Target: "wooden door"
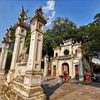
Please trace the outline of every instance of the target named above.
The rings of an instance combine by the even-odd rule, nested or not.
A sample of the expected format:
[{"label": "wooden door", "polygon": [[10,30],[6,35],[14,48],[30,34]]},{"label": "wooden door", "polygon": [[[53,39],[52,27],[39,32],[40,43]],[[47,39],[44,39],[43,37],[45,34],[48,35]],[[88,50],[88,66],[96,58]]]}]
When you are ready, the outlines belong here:
[{"label": "wooden door", "polygon": [[75,65],[75,78],[78,79],[79,78],[79,74],[78,65]]},{"label": "wooden door", "polygon": [[53,69],[53,76],[56,76],[56,66],[54,64]]},{"label": "wooden door", "polygon": [[64,65],[62,65],[62,76],[65,70],[64,69]]},{"label": "wooden door", "polygon": [[63,63],[62,68],[62,76],[65,70],[69,75],[69,66],[68,65],[64,65]]}]

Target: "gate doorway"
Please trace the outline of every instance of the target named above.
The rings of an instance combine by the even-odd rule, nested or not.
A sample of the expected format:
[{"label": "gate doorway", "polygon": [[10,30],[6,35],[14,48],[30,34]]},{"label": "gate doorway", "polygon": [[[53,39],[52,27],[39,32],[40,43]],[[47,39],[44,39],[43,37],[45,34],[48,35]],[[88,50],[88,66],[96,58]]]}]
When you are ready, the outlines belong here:
[{"label": "gate doorway", "polygon": [[79,72],[78,65],[75,65],[75,79],[79,79]]},{"label": "gate doorway", "polygon": [[64,72],[65,70],[69,75],[69,64],[67,63],[63,63],[62,66],[62,75]]},{"label": "gate doorway", "polygon": [[56,65],[54,65],[53,68],[53,76],[56,76]]}]

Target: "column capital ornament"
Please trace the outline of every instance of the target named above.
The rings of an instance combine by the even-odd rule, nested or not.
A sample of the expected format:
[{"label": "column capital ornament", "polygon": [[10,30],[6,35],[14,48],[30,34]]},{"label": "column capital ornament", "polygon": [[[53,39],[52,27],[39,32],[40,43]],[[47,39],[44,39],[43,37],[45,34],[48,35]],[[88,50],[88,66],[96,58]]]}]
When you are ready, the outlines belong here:
[{"label": "column capital ornament", "polygon": [[42,6],[41,6],[35,10],[35,16],[34,16],[30,19],[30,23],[33,23],[35,19],[41,22],[45,25],[47,22],[48,18],[44,17],[43,14]]},{"label": "column capital ornament", "polygon": [[30,17],[27,16],[27,12],[30,10],[26,10],[25,12],[23,5],[22,7],[22,10],[20,10],[20,14],[18,18],[18,21],[15,25],[14,23],[14,28],[17,28],[19,26],[26,28],[30,27],[29,26],[26,22],[26,20],[30,18]]},{"label": "column capital ornament", "polygon": [[23,6],[22,5],[22,10],[20,10],[20,16],[18,17],[18,21],[21,22],[26,22],[24,21],[28,19],[31,18],[27,16],[27,12],[30,10],[25,11]]},{"label": "column capital ornament", "polygon": [[10,44],[11,42],[11,38],[10,40],[11,36],[11,30],[12,26],[8,29],[6,29],[7,31],[5,35],[5,37],[3,37],[3,39],[2,43],[5,43]]},{"label": "column capital ornament", "polygon": [[41,5],[39,9],[38,7],[35,11],[35,14],[39,14],[39,13],[43,15],[42,7]]}]

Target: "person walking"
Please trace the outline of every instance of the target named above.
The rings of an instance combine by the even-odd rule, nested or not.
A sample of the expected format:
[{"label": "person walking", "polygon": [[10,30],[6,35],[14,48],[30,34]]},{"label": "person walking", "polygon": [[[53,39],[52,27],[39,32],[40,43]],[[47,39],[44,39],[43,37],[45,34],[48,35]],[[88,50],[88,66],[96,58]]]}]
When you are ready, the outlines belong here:
[{"label": "person walking", "polygon": [[66,71],[64,71],[64,83],[65,83],[68,77],[68,75]]}]

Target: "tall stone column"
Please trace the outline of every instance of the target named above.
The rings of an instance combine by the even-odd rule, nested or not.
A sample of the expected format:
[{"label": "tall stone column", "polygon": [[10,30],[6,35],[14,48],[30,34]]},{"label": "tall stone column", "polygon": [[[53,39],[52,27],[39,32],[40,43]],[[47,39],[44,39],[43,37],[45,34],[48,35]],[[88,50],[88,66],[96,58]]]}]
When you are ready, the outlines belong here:
[{"label": "tall stone column", "polygon": [[5,69],[5,68],[7,57],[8,53],[9,45],[8,43],[7,46],[5,48],[5,52],[3,61],[2,68],[4,71]]},{"label": "tall stone column", "polygon": [[1,56],[2,48],[0,48],[0,58]]},{"label": "tall stone column", "polygon": [[[10,70],[14,70],[15,68],[15,64],[16,64],[19,52],[20,40],[20,35],[18,34],[14,37],[16,37],[15,42],[13,54],[11,64]],[[17,32],[16,31],[16,33],[17,33]],[[16,55],[16,56],[15,57],[15,55]]]},{"label": "tall stone column", "polygon": [[48,74],[48,55],[45,55],[44,60],[44,76],[47,76]]},{"label": "tall stone column", "polygon": [[18,57],[19,57],[24,47],[24,45],[26,34],[20,38],[20,46],[19,53]]},{"label": "tall stone column", "polygon": [[4,57],[4,52],[5,54],[4,50],[5,52],[5,43],[2,43],[2,49],[0,59],[0,69],[2,69],[2,65]]},{"label": "tall stone column", "polygon": [[56,76],[59,76],[59,57],[57,57],[56,62]]},{"label": "tall stone column", "polygon": [[[22,42],[21,39],[22,41],[21,37],[22,39],[23,37],[24,39],[26,35],[27,29],[27,25],[26,27],[24,26],[20,26],[21,23],[17,23],[15,27],[16,29],[15,38],[16,36],[15,42],[13,54],[11,64],[10,70],[7,77],[8,77],[7,80],[8,82],[14,78],[15,68],[16,64],[18,60],[18,58],[23,48],[24,44],[24,42],[23,42],[25,40],[23,39],[23,40]],[[23,29],[23,33],[22,31]]]},{"label": "tall stone column", "polygon": [[[43,95],[43,90],[40,85],[41,85],[41,62],[42,52],[43,36],[44,30],[44,26],[47,22],[47,20],[43,15],[42,11],[42,7],[38,8],[40,9],[36,9],[36,13],[35,16],[32,17],[30,21],[32,25],[31,28],[31,38],[30,43],[29,56],[27,64],[27,67],[24,78],[24,81],[22,85],[18,83],[17,82],[15,86],[14,84],[14,91],[19,95],[17,96],[21,96],[19,97],[24,99],[22,100],[46,100],[46,97],[44,93]],[[20,99],[15,99],[18,100]]]},{"label": "tall stone column", "polygon": [[79,80],[81,81],[85,80],[83,78],[83,68],[82,59],[80,59],[79,64]]},{"label": "tall stone column", "polygon": [[41,64],[42,50],[43,38],[44,26],[47,22],[46,18],[44,17],[42,12],[42,8],[40,6],[40,8],[36,10],[36,15],[32,17],[30,21],[32,25],[31,28],[31,39],[30,43],[29,56],[27,65],[27,69],[24,81],[24,84],[27,86],[39,86],[41,83]]},{"label": "tall stone column", "polygon": [[18,19],[19,19],[19,22],[15,24],[13,28],[15,28],[16,32],[15,33],[15,42],[13,54],[12,58],[11,65],[9,72],[7,76],[7,81],[10,82],[13,78],[14,80],[15,67],[18,60],[18,56],[19,57],[21,52],[24,47],[24,43],[26,35],[27,29],[29,26],[25,21],[27,18],[26,13],[28,13],[24,11],[23,6],[21,12],[21,13]]},{"label": "tall stone column", "polygon": [[8,53],[9,46],[11,42],[10,38],[9,34],[10,36],[10,29],[5,35],[4,39],[3,37],[2,46],[2,50],[0,60],[0,77],[4,78],[5,71],[5,67]]},{"label": "tall stone column", "polygon": [[82,56],[82,52],[80,46],[77,51],[78,54],[77,55],[79,59],[79,81],[83,81],[84,80],[83,73],[83,69]]}]

